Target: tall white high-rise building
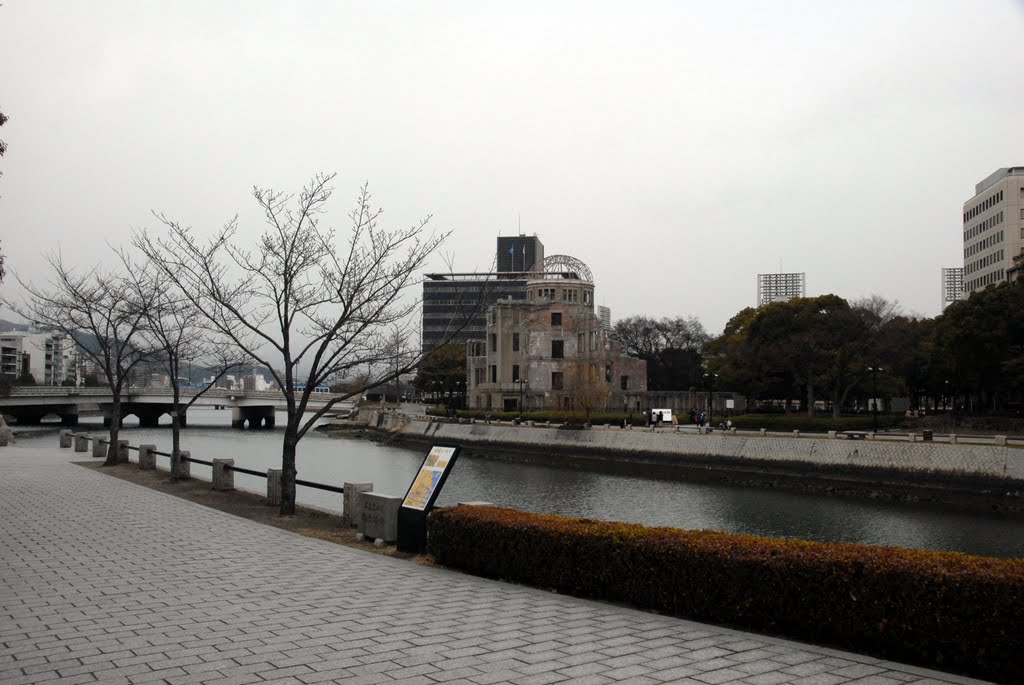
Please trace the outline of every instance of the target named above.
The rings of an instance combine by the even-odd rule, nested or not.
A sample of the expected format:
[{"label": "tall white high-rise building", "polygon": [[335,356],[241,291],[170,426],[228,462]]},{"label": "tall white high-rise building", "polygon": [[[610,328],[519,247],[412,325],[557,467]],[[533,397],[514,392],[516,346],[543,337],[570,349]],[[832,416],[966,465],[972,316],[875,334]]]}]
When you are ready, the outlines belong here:
[{"label": "tall white high-rise building", "polygon": [[941,286],[942,288],[942,300],[941,307],[943,310],[951,303],[964,297],[964,270],[960,267],[942,268]]},{"label": "tall white high-rise building", "polygon": [[964,292],[968,294],[979,291],[991,284],[1005,281],[1009,270],[1014,266],[1014,257],[1019,256],[1024,245],[1024,167],[1000,168],[975,186],[975,196],[963,204],[963,265]]},{"label": "tall white high-rise building", "polygon": [[759,307],[773,302],[784,301],[794,298],[806,297],[806,280],[804,271],[799,273],[781,273],[757,274],[757,302],[755,306]]},{"label": "tall white high-rise building", "polygon": [[597,306],[598,316],[602,330],[606,331],[611,331],[612,327],[611,320],[611,311],[609,307],[601,305]]}]

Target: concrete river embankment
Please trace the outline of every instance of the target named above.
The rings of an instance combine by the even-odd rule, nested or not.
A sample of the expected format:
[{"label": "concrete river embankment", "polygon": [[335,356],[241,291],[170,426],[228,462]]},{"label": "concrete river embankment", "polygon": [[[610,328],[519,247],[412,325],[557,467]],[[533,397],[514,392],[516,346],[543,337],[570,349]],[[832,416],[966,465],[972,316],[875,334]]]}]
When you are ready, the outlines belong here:
[{"label": "concrete river embankment", "polygon": [[549,426],[454,422],[397,413],[370,411],[362,414],[370,427],[403,440],[424,443],[450,442],[511,457],[647,474],[672,472],[716,474],[737,482],[768,479],[796,489],[825,488],[851,494],[866,494],[971,503],[963,498],[985,498],[984,505],[1009,510],[1024,510],[1024,448],[997,444],[956,444],[887,439],[882,434],[874,439],[854,440],[821,435],[809,436],[679,432],[670,427],[654,429],[595,426],[586,430],[567,430]]}]

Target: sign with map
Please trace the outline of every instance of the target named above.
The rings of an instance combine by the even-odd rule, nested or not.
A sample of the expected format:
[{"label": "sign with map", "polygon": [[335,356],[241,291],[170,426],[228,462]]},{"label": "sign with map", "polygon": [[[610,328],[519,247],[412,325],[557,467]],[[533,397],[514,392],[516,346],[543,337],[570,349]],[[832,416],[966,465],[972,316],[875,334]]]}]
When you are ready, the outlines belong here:
[{"label": "sign with map", "polygon": [[402,503],[402,507],[422,511],[426,511],[433,503],[439,493],[447,474],[454,462],[459,450],[458,446],[435,445],[431,449],[421,466]]}]

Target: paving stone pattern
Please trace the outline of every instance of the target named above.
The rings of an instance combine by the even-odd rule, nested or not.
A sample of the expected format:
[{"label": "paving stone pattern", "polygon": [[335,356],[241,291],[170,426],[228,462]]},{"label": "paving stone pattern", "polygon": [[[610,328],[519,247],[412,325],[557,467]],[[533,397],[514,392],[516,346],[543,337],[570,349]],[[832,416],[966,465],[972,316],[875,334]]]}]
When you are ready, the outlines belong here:
[{"label": "paving stone pattern", "polygon": [[432,684],[665,683],[774,685],[781,682],[812,685],[980,682],[917,668],[559,595],[383,557],[267,527],[73,465],[67,451],[5,447],[0,456],[0,684],[31,683],[318,683],[322,682]]}]

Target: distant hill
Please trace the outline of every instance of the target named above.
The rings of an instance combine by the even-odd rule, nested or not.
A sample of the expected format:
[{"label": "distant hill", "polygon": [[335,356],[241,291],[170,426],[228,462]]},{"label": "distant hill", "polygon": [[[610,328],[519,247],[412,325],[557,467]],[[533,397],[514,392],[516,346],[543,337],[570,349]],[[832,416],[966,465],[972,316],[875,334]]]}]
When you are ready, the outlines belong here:
[{"label": "distant hill", "polygon": [[0,318],[0,333],[15,332],[27,331],[30,325],[11,322]]}]

